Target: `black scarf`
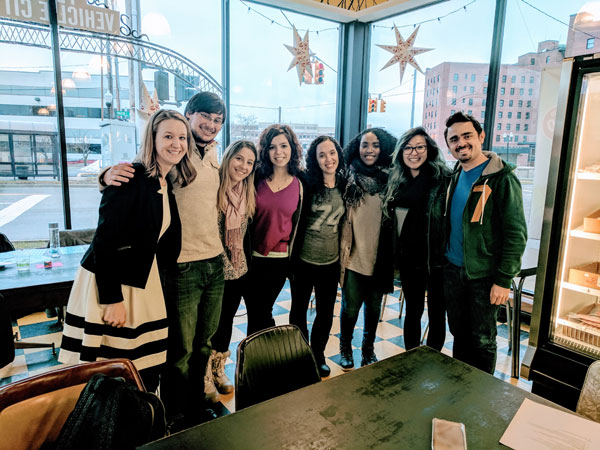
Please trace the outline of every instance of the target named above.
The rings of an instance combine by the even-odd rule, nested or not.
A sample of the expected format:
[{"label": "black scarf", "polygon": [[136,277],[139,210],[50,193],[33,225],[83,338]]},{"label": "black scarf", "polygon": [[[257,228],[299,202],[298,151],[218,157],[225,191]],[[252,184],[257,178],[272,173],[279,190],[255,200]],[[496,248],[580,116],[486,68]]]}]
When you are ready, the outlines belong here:
[{"label": "black scarf", "polygon": [[381,167],[376,165],[370,166],[366,166],[358,156],[350,164],[346,189],[344,197],[349,207],[355,207],[359,205],[365,194],[374,195],[383,191],[386,186],[388,176],[387,171]]},{"label": "black scarf", "polygon": [[427,197],[431,184],[432,175],[431,170],[427,164],[424,164],[418,176],[413,178],[412,176],[404,183],[399,186],[394,199],[394,206],[399,207],[407,208],[410,210],[417,209],[424,210],[427,202]]}]

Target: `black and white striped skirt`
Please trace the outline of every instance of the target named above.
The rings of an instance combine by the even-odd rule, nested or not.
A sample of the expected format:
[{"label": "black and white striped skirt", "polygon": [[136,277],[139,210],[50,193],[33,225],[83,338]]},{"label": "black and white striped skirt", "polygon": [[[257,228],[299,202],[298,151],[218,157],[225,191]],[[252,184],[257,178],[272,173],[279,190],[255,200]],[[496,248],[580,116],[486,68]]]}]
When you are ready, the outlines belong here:
[{"label": "black and white striped skirt", "polygon": [[70,364],[114,358],[126,358],[131,360],[139,371],[165,363],[166,359],[168,330],[166,308],[155,257],[146,287],[143,289],[122,285],[122,289],[127,316],[125,326],[118,328],[105,324],[102,319],[105,306],[99,304],[95,275],[82,267],[79,268],[68,302],[62,342],[58,361]]}]

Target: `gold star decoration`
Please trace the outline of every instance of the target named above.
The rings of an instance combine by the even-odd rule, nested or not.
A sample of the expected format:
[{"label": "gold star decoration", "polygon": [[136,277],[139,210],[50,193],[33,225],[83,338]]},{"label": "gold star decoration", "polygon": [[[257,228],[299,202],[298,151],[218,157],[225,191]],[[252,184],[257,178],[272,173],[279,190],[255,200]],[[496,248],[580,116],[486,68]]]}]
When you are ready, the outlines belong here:
[{"label": "gold star decoration", "polygon": [[380,71],[381,71],[397,63],[400,65],[400,83],[401,83],[407,63],[411,65],[420,72],[424,73],[414,58],[418,54],[434,50],[430,48],[419,48],[413,46],[420,26],[415,29],[406,41],[405,41],[395,25],[394,26],[397,44],[395,45],[383,45],[377,44],[378,47],[390,52],[394,55]]},{"label": "gold star decoration", "polygon": [[284,44],[284,46],[295,56],[290,65],[287,71],[291,70],[295,65],[296,68],[300,86],[302,83],[304,71],[308,71],[312,78],[313,74],[310,62],[310,58],[313,54],[309,48],[309,33],[307,29],[306,34],[302,40],[294,25],[293,28],[293,33],[294,47]]}]

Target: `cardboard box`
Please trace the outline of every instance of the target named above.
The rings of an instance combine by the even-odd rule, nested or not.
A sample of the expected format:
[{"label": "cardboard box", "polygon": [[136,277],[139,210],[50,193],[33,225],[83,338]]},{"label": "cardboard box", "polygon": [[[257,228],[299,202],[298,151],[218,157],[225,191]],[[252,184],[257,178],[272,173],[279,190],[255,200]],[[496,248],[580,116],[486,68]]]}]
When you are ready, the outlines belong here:
[{"label": "cardboard box", "polygon": [[584,218],[583,227],[584,232],[600,233],[600,209],[593,213],[588,216]]},{"label": "cardboard box", "polygon": [[596,289],[600,288],[600,261],[570,268],[569,275],[569,282],[578,285]]}]

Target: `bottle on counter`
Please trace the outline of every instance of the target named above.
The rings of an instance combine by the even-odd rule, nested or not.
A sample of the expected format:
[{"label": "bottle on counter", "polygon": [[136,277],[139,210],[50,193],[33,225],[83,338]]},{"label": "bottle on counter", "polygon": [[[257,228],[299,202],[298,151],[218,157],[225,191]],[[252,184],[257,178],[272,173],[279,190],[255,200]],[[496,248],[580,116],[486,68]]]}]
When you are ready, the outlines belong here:
[{"label": "bottle on counter", "polygon": [[60,257],[59,249],[60,249],[59,231],[57,222],[50,222],[49,225],[49,253],[51,257],[55,258]]}]

